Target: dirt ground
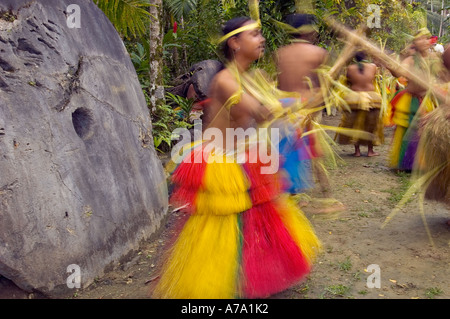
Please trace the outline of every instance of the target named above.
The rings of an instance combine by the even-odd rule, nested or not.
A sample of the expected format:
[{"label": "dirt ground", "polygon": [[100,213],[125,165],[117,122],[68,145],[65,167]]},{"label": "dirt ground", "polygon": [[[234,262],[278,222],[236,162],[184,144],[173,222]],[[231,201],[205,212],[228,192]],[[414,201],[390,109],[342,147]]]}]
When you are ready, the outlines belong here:
[{"label": "dirt ground", "polygon": [[[450,295],[450,227],[446,223],[450,218],[449,209],[440,203],[428,201],[425,204],[425,218],[431,237],[429,237],[418,206],[417,197],[412,200],[383,227],[386,218],[392,211],[404,191],[409,175],[395,173],[386,167],[390,141],[393,133],[393,128],[385,128],[385,145],[374,147],[381,156],[373,157],[366,157],[367,148],[362,147],[362,156],[358,158],[351,156],[354,150],[352,145],[339,145],[336,150],[342,161],[337,168],[329,170],[329,174],[332,192],[331,196],[344,204],[346,208],[339,212],[324,214],[312,213],[316,208],[312,202],[302,209],[310,220],[323,244],[323,249],[316,262],[310,275],[298,285],[271,297],[275,299],[448,299]],[[149,298],[159,260],[176,221],[182,216],[179,212],[169,214],[165,225],[155,238],[143,243],[132,259],[115,270],[104,275],[88,287],[76,290],[69,298],[84,299],[144,299]],[[10,289],[1,289],[0,298],[33,298],[10,287]],[[337,116],[324,116],[323,123],[337,126],[341,117]],[[374,276],[380,274],[378,289]]]}]

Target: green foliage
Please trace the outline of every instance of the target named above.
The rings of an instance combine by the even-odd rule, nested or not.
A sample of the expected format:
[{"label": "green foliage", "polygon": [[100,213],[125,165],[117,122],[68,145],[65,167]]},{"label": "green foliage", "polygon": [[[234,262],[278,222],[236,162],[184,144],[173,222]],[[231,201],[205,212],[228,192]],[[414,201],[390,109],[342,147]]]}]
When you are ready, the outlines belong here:
[{"label": "green foliage", "polygon": [[349,257],[348,256],[345,260],[339,263],[338,262],[338,266],[339,270],[345,271],[345,272],[349,271],[352,267],[352,265],[351,261]]},{"label": "green foliage", "polygon": [[[399,186],[397,187],[384,190],[380,190],[383,192],[389,193],[390,195],[388,199],[391,203],[396,204],[400,202],[410,187],[411,185],[410,174],[405,172],[400,171],[396,173],[396,175],[399,179],[398,178],[399,184]],[[411,200],[407,201],[410,202]]]},{"label": "green foliage", "polygon": [[[190,128],[192,125],[189,120],[189,115],[193,105],[194,100],[167,93],[166,97],[168,102],[167,104],[157,105],[154,109],[150,110],[152,120],[154,145],[157,150],[163,153],[170,151],[172,144],[172,132],[177,128]],[[149,80],[148,73],[150,65],[148,50],[148,43],[144,38],[142,43],[127,43],[127,48],[130,52],[130,56],[135,68],[148,105],[150,105],[150,90],[151,84]]]},{"label": "green foliage", "polygon": [[133,49],[131,49],[130,57],[132,61],[138,75],[141,78],[147,74],[148,74],[150,68],[150,64],[148,50],[148,42],[144,40],[144,44],[140,43],[138,43],[134,44]]},{"label": "green foliage", "polygon": [[350,291],[350,287],[340,284],[335,284],[337,285],[332,285],[325,288],[325,291],[333,296],[338,296],[342,297],[346,296],[349,291]]},{"label": "green foliage", "polygon": [[385,48],[398,53],[411,41],[411,36],[422,22],[425,11],[419,4],[414,6],[401,1],[387,0],[374,0],[369,2],[361,0],[350,1],[328,0],[315,2],[315,13],[319,20],[319,40],[322,46],[326,48],[338,48],[342,46],[340,41],[332,31],[323,21],[324,17],[331,15],[338,21],[344,24],[350,28],[355,29],[362,25],[367,24],[372,12],[368,12],[368,4],[375,4],[379,6],[381,15],[380,18],[381,28],[369,28],[366,36],[376,44],[385,43]]},{"label": "green foliage", "polygon": [[[212,39],[220,32],[223,10],[221,4],[221,0],[204,0],[202,1],[194,1],[188,9],[179,8],[177,9],[172,7],[176,1],[169,1],[165,4],[171,16],[170,26],[165,33],[163,42],[165,48],[169,49],[165,53],[165,60],[171,73],[169,80],[176,77],[181,74],[186,73],[190,66],[200,61],[208,59],[218,59],[217,47],[213,44]],[[174,33],[172,27],[175,21],[178,25],[178,31]],[[182,10],[183,16],[178,15]]]},{"label": "green foliage", "polygon": [[369,30],[369,37],[376,42],[385,41],[385,48],[398,53],[408,45],[412,39],[412,35],[420,28],[418,27],[423,19],[423,11],[417,11],[410,5],[404,6],[400,3],[389,1],[384,1],[380,4],[381,10],[381,28],[379,29],[374,28]]},{"label": "green foliage", "polygon": [[155,148],[161,152],[169,151],[172,143],[172,125],[174,122],[173,120],[176,116],[176,114],[170,105],[163,104],[156,107],[154,112],[152,112],[152,124],[153,128],[152,132],[154,141]]},{"label": "green foliage", "polygon": [[147,0],[94,0],[94,2],[105,14],[118,31],[124,38],[128,39],[145,36],[151,18],[156,19],[148,12],[147,8],[153,5]]},{"label": "green foliage", "polygon": [[189,13],[197,8],[198,2],[197,0],[166,0],[165,2],[171,13],[177,20],[179,20],[183,17],[185,17],[189,15]]},{"label": "green foliage", "polygon": [[[190,129],[193,125],[189,117],[194,101],[193,99],[189,99],[169,93],[166,93],[167,103],[158,105],[151,111],[153,130],[152,132],[154,141],[154,145],[157,150],[163,153],[169,152],[172,146],[172,141],[177,138],[172,133],[178,128],[183,128]],[[146,94],[146,95],[148,99],[148,94]]]},{"label": "green foliage", "polygon": [[[220,47],[211,40],[220,36],[222,24],[229,19],[239,16],[249,16],[248,0],[163,0],[164,20],[159,22],[164,26],[163,34],[164,84],[170,86],[179,75],[186,73],[190,66],[200,61],[208,59],[221,59]],[[440,29],[444,30],[439,42],[446,43],[449,39],[449,18],[441,16],[442,0],[417,1],[373,0],[368,1],[360,0],[345,1],[341,0],[313,0],[311,4],[318,19],[319,37],[319,45],[325,48],[332,53],[337,54],[343,46],[342,42],[326,24],[323,18],[330,15],[347,26],[354,29],[367,22],[369,14],[367,8],[369,4],[379,5],[381,10],[381,28],[372,28],[367,31],[367,35],[376,45],[381,44],[387,49],[398,53],[411,41],[411,36],[425,20],[433,34],[437,34]],[[151,5],[149,0],[93,0],[96,5],[104,12],[123,38],[147,99],[152,85],[149,79],[151,63],[149,56],[149,26],[153,18],[148,11]],[[296,11],[296,4],[303,8],[310,7],[306,1],[282,0],[261,0],[259,6],[263,34],[266,40],[266,55],[257,63],[257,67],[264,69],[271,75],[275,74],[274,65],[272,60],[273,52],[288,42],[288,36],[274,21],[283,21],[287,15]],[[154,132],[155,146],[163,152],[171,149],[171,132],[178,127],[190,127],[189,116],[193,101],[181,97],[168,94],[166,98],[168,102],[151,110]],[[173,25],[176,20],[178,27],[177,33],[173,33]],[[405,189],[402,182],[400,193]],[[444,7],[448,9],[448,0]],[[391,198],[394,203],[398,198]]]},{"label": "green foliage", "polygon": [[428,288],[425,293],[426,297],[429,299],[434,299],[435,297],[440,295],[443,294],[443,290],[437,287],[431,287],[433,288]]},{"label": "green foliage", "polygon": [[153,131],[152,132],[154,141],[154,145],[157,150],[163,153],[170,151],[172,145],[172,141],[174,137],[172,133],[173,133],[176,128],[191,128],[192,124],[188,122],[185,118],[170,105],[166,104],[162,104],[155,107],[155,109],[151,111]]},{"label": "green foliage", "polygon": [[179,108],[182,112],[183,113],[178,115],[185,121],[189,122],[189,118],[192,108],[194,104],[194,99],[190,99],[182,97],[183,96],[175,95],[169,92],[165,94],[168,100],[170,104],[170,101],[173,108]]},{"label": "green foliage", "polygon": [[175,48],[182,48],[181,41],[178,40],[178,34],[180,33],[174,33],[172,28],[164,35],[163,40],[163,54],[166,59],[170,58],[172,54],[170,50],[170,49]]}]

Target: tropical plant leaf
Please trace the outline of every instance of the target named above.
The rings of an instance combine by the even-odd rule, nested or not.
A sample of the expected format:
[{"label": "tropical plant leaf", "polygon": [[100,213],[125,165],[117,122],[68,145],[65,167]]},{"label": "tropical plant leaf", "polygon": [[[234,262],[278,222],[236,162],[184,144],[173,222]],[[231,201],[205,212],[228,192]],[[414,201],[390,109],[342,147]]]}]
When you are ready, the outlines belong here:
[{"label": "tropical plant leaf", "polygon": [[94,2],[105,14],[117,30],[123,37],[128,39],[142,36],[146,34],[148,28],[148,24],[151,23],[151,19],[157,19],[149,13],[148,8],[153,5],[147,0],[94,0]]},{"label": "tropical plant leaf", "polygon": [[182,17],[186,17],[190,12],[196,9],[197,5],[197,0],[167,0],[165,2],[173,16],[178,20]]}]

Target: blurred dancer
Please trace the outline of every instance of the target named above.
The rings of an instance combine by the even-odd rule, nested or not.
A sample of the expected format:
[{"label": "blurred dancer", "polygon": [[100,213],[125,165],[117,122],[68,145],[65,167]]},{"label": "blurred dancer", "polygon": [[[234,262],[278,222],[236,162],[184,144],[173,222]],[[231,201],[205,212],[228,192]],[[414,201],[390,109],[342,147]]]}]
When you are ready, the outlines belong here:
[{"label": "blurred dancer", "polygon": [[[311,110],[302,117],[297,118],[295,127],[296,131],[286,135],[281,142],[280,151],[283,160],[282,168],[285,170],[291,193],[304,193],[313,188],[316,180],[322,192],[321,196],[327,197],[330,187],[327,173],[321,161],[325,155],[321,143],[323,142],[317,134],[303,134],[313,129],[313,122],[320,122],[323,108],[323,100],[318,70],[328,62],[328,54],[326,50],[316,45],[318,35],[315,16],[311,14],[292,14],[286,17],[286,27],[292,38],[291,43],[279,49],[276,53],[275,61],[278,74],[278,88],[283,91],[297,94],[297,98],[284,99],[283,103],[287,108],[291,103],[296,103],[300,100],[304,108]],[[325,203],[325,207],[321,207],[314,212],[332,212],[343,208],[342,204],[333,199]]]},{"label": "blurred dancer", "polygon": [[[434,110],[423,117],[420,124],[420,137],[416,159],[412,176],[414,181],[421,181],[423,191],[426,199],[439,201],[444,203],[450,208],[450,106],[449,92],[450,82],[450,49],[448,46],[442,55],[444,71],[441,75],[444,82],[440,85],[444,95],[448,98]],[[450,227],[450,219],[446,222]]]},{"label": "blurred dancer", "polygon": [[[427,90],[418,84],[408,79],[406,88],[397,92],[390,102],[392,115],[391,121],[396,125],[389,158],[389,167],[400,170],[411,171],[417,148],[418,137],[417,124],[420,116],[432,110],[434,107],[433,101],[426,96]],[[406,67],[426,78],[431,72],[431,66],[429,58],[430,39],[431,33],[426,29],[421,29],[417,33],[414,38],[413,44],[415,48],[415,53],[405,58],[401,63]]]},{"label": "blurred dancer", "polygon": [[380,114],[382,100],[381,95],[375,88],[375,80],[377,72],[377,66],[367,61],[364,52],[360,51],[355,54],[355,62],[347,67],[347,83],[352,91],[348,92],[344,97],[344,99],[351,110],[350,112],[344,112],[340,127],[349,128],[365,131],[373,134],[373,139],[354,138],[350,136],[337,133],[337,142],[341,144],[348,144],[353,143],[355,148],[354,156],[357,157],[361,156],[360,145],[367,145],[368,149],[367,157],[380,155],[373,150],[373,146],[382,144],[384,142],[383,119]]},{"label": "blurred dancer", "polygon": [[292,92],[298,92],[304,101],[312,97],[314,93],[317,93],[320,86],[319,77],[317,73],[317,69],[326,63],[328,58],[328,54],[326,50],[317,46],[316,43],[318,34],[315,23],[315,16],[310,14],[292,14],[286,17],[286,22],[293,28],[290,32],[292,37],[291,44],[281,48],[277,52],[278,85],[281,90]]},{"label": "blurred dancer", "polygon": [[[289,32],[292,37],[291,44],[281,48],[276,53],[276,64],[278,75],[278,88],[283,91],[297,93],[300,100],[305,103],[319,92],[320,84],[317,69],[327,61],[327,51],[315,45],[317,38],[317,32],[315,24],[315,16],[310,14],[292,14],[286,17],[286,23],[290,27]],[[297,131],[289,133],[281,142],[280,153],[284,156],[283,167],[286,171],[291,193],[300,193],[313,187],[312,164],[311,158],[321,155],[315,143],[315,135],[310,135],[301,139],[301,134],[311,128],[310,119],[301,118],[297,120],[303,124],[296,126]],[[296,99],[284,99],[284,105],[289,106]],[[316,118],[321,115],[321,110],[307,116]],[[328,184],[321,171],[322,183]]]},{"label": "blurred dancer", "polygon": [[[265,106],[253,95],[261,92],[250,93],[252,84],[246,83],[250,65],[262,56],[265,42],[260,29],[260,23],[244,17],[228,21],[223,30],[224,53],[227,61],[226,68],[218,73],[211,83],[209,109],[212,115],[208,128],[217,134],[214,139],[205,137],[202,144],[195,146],[174,171],[171,178],[176,187],[170,201],[188,205],[189,216],[169,253],[153,296],[157,298],[264,298],[296,284],[308,274],[320,246],[319,241],[305,216],[280,190],[280,184],[276,173],[262,174],[263,163],[258,159],[255,163],[250,161],[261,144],[247,146],[241,155],[235,145],[222,149],[230,129],[247,129],[272,117],[271,105]],[[235,159],[245,155],[246,161],[242,164]],[[218,138],[220,131],[224,139]]]}]

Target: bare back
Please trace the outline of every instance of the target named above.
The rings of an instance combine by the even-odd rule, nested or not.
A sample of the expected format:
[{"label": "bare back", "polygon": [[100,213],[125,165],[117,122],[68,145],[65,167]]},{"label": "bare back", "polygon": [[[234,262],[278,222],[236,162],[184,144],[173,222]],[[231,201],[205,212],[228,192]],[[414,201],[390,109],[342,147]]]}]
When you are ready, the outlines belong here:
[{"label": "bare back", "polygon": [[310,93],[311,87],[316,88],[320,86],[319,80],[316,71],[321,65],[325,63],[327,55],[327,51],[324,49],[309,43],[295,43],[279,49],[277,53],[277,67],[279,74],[278,79],[279,83],[278,85],[280,90],[291,92],[296,92],[300,93],[304,96]]},{"label": "bare back", "polygon": [[375,91],[374,82],[377,70],[377,66],[372,63],[362,63],[363,68],[361,72],[358,65],[354,64],[350,65],[347,69],[347,80],[350,86],[353,91]]}]

